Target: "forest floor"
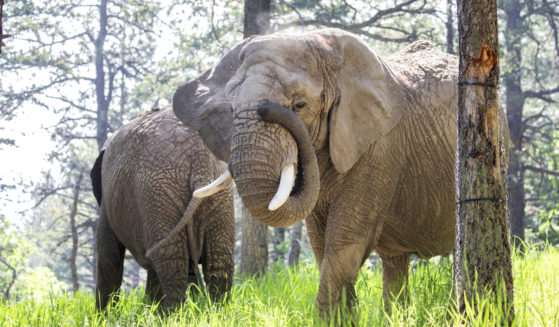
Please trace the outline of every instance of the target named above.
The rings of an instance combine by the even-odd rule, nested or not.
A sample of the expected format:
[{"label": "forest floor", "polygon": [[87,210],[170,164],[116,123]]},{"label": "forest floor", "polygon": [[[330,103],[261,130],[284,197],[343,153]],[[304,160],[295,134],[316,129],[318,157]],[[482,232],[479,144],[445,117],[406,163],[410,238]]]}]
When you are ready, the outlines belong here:
[{"label": "forest floor", "polygon": [[[145,298],[142,290],[122,293],[119,303],[103,314],[95,313],[93,294],[87,292],[53,295],[42,299],[24,299],[0,302],[0,326],[244,326],[322,326],[335,325],[333,321],[327,322],[319,318],[314,302],[318,286],[319,274],[314,264],[306,264],[293,269],[274,267],[264,278],[236,280],[228,303],[211,303],[206,297],[196,296],[172,313],[163,314]],[[429,261],[417,261],[410,269],[409,302],[406,306],[394,305],[388,314],[382,310],[382,267],[365,267],[361,269],[356,285],[359,300],[351,316],[356,326],[460,326],[461,315],[457,313],[454,303],[456,297],[452,288],[452,264],[447,257]],[[514,297],[515,315],[514,326],[559,326],[559,249],[551,246],[531,246],[524,255],[516,252],[514,256]],[[468,308],[469,326],[502,326],[506,320],[494,298],[479,300],[477,310]],[[342,325],[347,325],[349,321],[342,321]]]}]

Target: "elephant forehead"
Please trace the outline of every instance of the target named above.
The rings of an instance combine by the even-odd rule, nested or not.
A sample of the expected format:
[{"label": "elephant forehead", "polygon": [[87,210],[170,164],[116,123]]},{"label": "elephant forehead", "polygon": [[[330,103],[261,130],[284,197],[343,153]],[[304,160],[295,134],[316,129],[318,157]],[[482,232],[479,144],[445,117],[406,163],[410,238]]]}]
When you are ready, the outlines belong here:
[{"label": "elephant forehead", "polygon": [[244,57],[241,65],[235,74],[228,83],[226,87],[226,94],[233,100],[238,94],[244,97],[259,96],[263,96],[268,100],[261,92],[268,92],[272,91],[272,95],[279,93],[288,98],[290,98],[297,94],[308,96],[318,96],[322,90],[323,84],[323,73],[319,68],[318,64],[309,53],[305,55],[301,53],[293,52],[294,49],[287,49],[290,51],[282,52],[281,48],[266,48],[256,48],[252,51],[248,51]]},{"label": "elephant forehead", "polygon": [[241,52],[240,57],[245,65],[250,65],[266,61],[273,61],[276,65],[283,66],[290,69],[294,69],[307,70],[312,69],[314,62],[311,48],[306,40],[292,36],[278,35],[272,35],[263,37],[256,38],[245,46]]},{"label": "elephant forehead", "polygon": [[303,70],[289,70],[271,61],[249,66],[244,71],[240,70],[228,84],[226,88],[227,96],[230,98],[234,108],[240,106],[244,107],[257,105],[263,101],[269,101],[279,103],[286,106],[290,106],[292,101],[296,98],[302,97],[311,98],[319,98],[322,91],[324,83],[321,75],[312,75],[308,72]]}]

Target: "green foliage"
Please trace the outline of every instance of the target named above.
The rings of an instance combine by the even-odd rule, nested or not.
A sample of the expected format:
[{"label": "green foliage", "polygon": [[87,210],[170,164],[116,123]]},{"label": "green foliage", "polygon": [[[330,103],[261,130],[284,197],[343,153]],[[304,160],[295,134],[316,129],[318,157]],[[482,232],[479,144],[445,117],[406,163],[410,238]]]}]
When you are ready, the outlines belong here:
[{"label": "green foliage", "polygon": [[38,300],[52,296],[57,296],[61,295],[65,288],[65,284],[57,278],[52,270],[45,266],[40,266],[36,268],[28,270],[21,276],[18,282],[17,293],[17,297],[24,300],[28,300],[33,299]]},{"label": "green foliage", "polygon": [[17,292],[16,288],[18,287],[17,282],[21,279],[21,275],[28,266],[27,257],[34,247],[17,231],[16,226],[7,221],[5,217],[0,214],[0,256],[3,262],[0,262],[0,297],[6,297],[10,291],[10,296]]},{"label": "green foliage", "polygon": [[153,107],[166,105],[172,98],[173,93],[179,85],[195,77],[213,66],[226,51],[242,39],[243,31],[242,13],[243,9],[242,2],[216,2],[210,5],[199,3],[179,3],[166,11],[163,20],[168,22],[160,35],[168,41],[172,41],[172,47],[159,47],[157,55],[159,59],[154,63],[154,67],[131,91],[129,98],[132,107],[140,107],[150,103]]},{"label": "green foliage", "polygon": [[440,1],[436,2],[420,0],[403,2],[393,1],[349,1],[333,0],[325,1],[303,0],[301,1],[272,1],[272,31],[296,27],[302,29],[332,27],[344,29],[359,35],[367,42],[374,45],[374,49],[381,55],[390,54],[411,42],[420,39],[430,40],[444,48],[445,43],[444,34],[440,33],[444,29],[445,13],[440,10]]},{"label": "green foliage", "polygon": [[[531,199],[527,207],[527,227],[532,231],[531,235],[538,240],[543,241],[548,241],[552,244],[559,244],[559,176],[555,176],[544,172],[532,171],[527,171],[526,176],[526,192]],[[551,171],[559,171],[559,130],[552,126],[546,128],[548,131],[542,131],[542,137],[534,140],[525,164]]]},{"label": "green foliage", "polygon": [[[318,287],[319,275],[316,266],[307,264],[293,269],[274,269],[261,279],[236,280],[228,301],[213,303],[206,297],[194,296],[174,311],[166,315],[161,313],[154,304],[149,303],[141,290],[121,294],[120,301],[105,314],[96,314],[92,294],[79,292],[75,295],[51,295],[45,298],[14,302],[0,302],[0,325],[5,326],[54,326],[181,326],[185,325],[224,326],[334,326],[334,321],[327,322],[320,319],[314,301]],[[469,326],[500,326],[506,319],[500,312],[497,299],[493,298],[480,298],[473,307],[467,308],[465,318],[459,314],[454,306],[455,295],[452,289],[452,264],[447,258],[437,262],[423,262],[410,268],[410,300],[407,305],[393,304],[389,313],[384,312],[382,304],[382,278],[380,266],[372,270],[362,269],[357,280],[356,289],[359,299],[352,318],[356,326],[429,326],[460,325],[465,323]],[[559,279],[556,273],[559,269],[559,250],[549,245],[544,247],[529,246],[522,256],[517,253],[514,258],[515,300],[516,317],[512,326],[557,326],[559,322],[559,298],[556,293],[559,288]],[[349,318],[339,322],[346,327],[351,323]]]}]

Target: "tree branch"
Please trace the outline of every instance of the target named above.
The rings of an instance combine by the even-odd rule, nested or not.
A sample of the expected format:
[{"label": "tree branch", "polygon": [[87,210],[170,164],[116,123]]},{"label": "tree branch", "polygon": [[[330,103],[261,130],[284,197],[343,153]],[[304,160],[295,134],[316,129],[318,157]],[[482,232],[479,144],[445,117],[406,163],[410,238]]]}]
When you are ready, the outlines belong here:
[{"label": "tree branch", "polygon": [[557,171],[547,169],[530,165],[525,165],[524,164],[523,169],[532,171],[542,173],[559,177],[559,172]]},{"label": "tree branch", "polygon": [[555,103],[556,101],[548,97],[545,96],[547,95],[551,95],[557,93],[559,93],[559,87],[557,87],[553,89],[536,91],[531,90],[527,90],[523,92],[523,96],[526,98],[537,98],[542,100],[548,103]]},{"label": "tree branch", "polygon": [[4,297],[8,300],[10,296],[10,292],[11,288],[15,282],[15,281],[17,277],[17,273],[16,269],[9,264],[1,255],[0,257],[0,262],[7,266],[12,272],[12,277],[11,281],[6,289],[6,290],[4,293]]}]

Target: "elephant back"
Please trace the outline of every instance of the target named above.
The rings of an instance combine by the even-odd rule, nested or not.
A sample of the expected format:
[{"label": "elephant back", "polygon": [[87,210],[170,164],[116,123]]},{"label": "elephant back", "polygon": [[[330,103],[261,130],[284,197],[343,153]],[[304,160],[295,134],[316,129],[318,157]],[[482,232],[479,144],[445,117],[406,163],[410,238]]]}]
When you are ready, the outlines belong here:
[{"label": "elephant back", "polygon": [[457,96],[458,60],[456,56],[448,54],[440,50],[432,43],[428,41],[416,41],[407,46],[400,51],[387,58],[387,63],[395,72],[397,77],[408,91],[408,94],[416,101],[421,101],[420,105],[411,106],[411,109],[418,110],[425,108],[433,108],[442,110],[441,114],[445,115],[449,118],[454,118],[456,114]]}]

